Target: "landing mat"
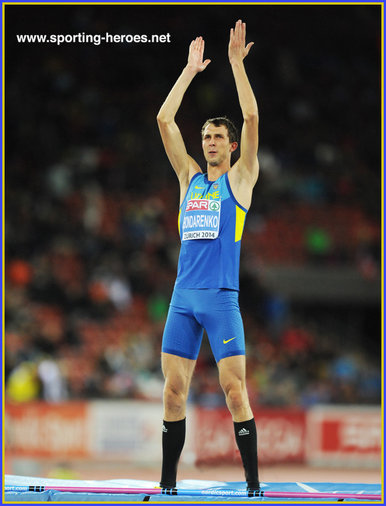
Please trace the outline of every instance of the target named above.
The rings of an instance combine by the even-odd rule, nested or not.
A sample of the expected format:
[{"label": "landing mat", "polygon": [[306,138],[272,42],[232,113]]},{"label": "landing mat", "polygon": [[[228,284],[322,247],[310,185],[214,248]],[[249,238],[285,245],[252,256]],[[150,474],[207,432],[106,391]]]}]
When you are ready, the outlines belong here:
[{"label": "landing mat", "polygon": [[[127,504],[140,502],[161,503],[207,503],[211,502],[220,503],[235,503],[266,502],[279,504],[288,503],[315,503],[335,502],[377,504],[384,504],[380,501],[352,499],[339,500],[333,497],[328,499],[312,498],[312,493],[357,494],[382,494],[381,484],[326,483],[316,482],[261,482],[261,488],[266,492],[270,491],[310,493],[310,499],[288,498],[282,499],[265,498],[243,498],[220,496],[222,497],[210,496],[195,497],[187,495],[189,490],[208,490],[212,489],[233,490],[245,490],[245,482],[231,482],[195,480],[182,480],[177,483],[177,488],[188,492],[185,496],[170,496],[139,494],[122,494],[82,492],[63,492],[52,490],[48,490],[41,492],[4,492],[4,502],[33,503],[49,502],[76,503],[88,502],[96,504],[107,502],[117,503],[122,502]],[[61,486],[115,488],[129,487],[134,488],[152,488],[158,486],[158,482],[150,481],[125,479],[105,480],[65,480],[9,475],[5,475],[4,486]]]}]

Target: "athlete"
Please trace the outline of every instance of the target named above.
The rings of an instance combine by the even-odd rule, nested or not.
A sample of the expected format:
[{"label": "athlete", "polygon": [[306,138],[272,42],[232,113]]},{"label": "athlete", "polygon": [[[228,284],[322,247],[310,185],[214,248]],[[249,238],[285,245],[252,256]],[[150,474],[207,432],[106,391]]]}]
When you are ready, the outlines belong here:
[{"label": "athlete", "polygon": [[209,119],[202,128],[202,146],[207,165],[207,172],[203,173],[193,158],[188,154],[175,118],[185,93],[195,76],[206,69],[211,60],[204,59],[204,40],[199,36],[190,44],[187,64],[163,104],[157,116],[157,120],[165,150],[180,182],[180,212],[178,221],[181,243],[177,277],[164,330],[162,345],[162,369],[165,380],[163,400],[164,406],[162,444],[163,454],[160,487],[173,489],[176,485],[177,467],[185,439],[186,404],[191,381],[205,328],[218,368],[220,381],[234,424],[235,436],[244,467],[248,491],[259,490],[256,428],[246,389],[245,340],[242,320],[238,303],[240,246],[245,217],[251,203],[253,189],[258,177],[259,167],[257,156],[258,144],[258,107],[243,64],[254,42],[246,43],[246,25],[239,19],[230,32],[228,55],[234,78],[243,118],[239,159],[231,167],[231,154],[238,148],[238,135],[233,123],[225,117]]}]

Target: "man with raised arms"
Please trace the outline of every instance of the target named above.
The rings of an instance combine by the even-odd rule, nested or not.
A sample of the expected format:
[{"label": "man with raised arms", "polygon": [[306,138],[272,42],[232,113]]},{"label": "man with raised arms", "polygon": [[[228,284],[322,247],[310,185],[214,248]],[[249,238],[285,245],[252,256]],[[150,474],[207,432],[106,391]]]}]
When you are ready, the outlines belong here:
[{"label": "man with raised arms", "polygon": [[228,50],[229,62],[232,69],[243,119],[239,159],[231,166],[231,155],[238,147],[238,133],[233,123],[226,117],[213,118],[206,121],[201,130],[203,151],[207,164],[206,174],[188,153],[180,131],[175,121],[175,117],[187,89],[195,76],[206,69],[211,60],[204,58],[204,40],[200,36],[190,43],[188,62],[156,116],[165,150],[180,183],[180,210],[178,222],[181,244],[177,276],[162,340],[162,368],[165,380],[164,391],[163,437],[162,442],[163,456],[160,486],[164,488],[176,487],[177,466],[185,439],[186,402],[192,377],[205,328],[218,367],[219,379],[233,421],[236,441],[242,458],[248,490],[259,490],[256,427],[246,387],[245,339],[243,325],[238,303],[240,248],[245,218],[251,203],[253,189],[258,177],[259,167],[257,156],[258,146],[258,110],[257,103],[245,70],[243,62],[254,42],[246,43],[246,25],[240,19],[231,30]]}]

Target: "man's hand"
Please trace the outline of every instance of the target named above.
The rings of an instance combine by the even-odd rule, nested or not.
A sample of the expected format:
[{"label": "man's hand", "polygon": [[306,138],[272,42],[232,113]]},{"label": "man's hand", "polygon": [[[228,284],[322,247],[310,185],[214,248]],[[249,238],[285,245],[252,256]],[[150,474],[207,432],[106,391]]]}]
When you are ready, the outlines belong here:
[{"label": "man's hand", "polygon": [[191,70],[196,73],[201,72],[206,69],[206,68],[211,61],[210,59],[203,60],[204,49],[205,43],[202,37],[198,37],[192,41],[189,47],[189,51],[187,67]]},{"label": "man's hand", "polygon": [[235,25],[235,29],[231,28],[230,33],[230,39],[228,48],[228,52],[229,60],[231,64],[242,61],[248,54],[251,47],[255,43],[251,42],[246,46],[245,44],[246,36],[246,23],[244,23],[240,20],[238,20]]}]

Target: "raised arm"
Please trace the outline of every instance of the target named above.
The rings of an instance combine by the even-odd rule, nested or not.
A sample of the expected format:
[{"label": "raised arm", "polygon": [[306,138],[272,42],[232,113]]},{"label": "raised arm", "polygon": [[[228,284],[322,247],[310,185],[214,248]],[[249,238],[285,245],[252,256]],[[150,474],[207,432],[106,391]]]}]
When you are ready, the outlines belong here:
[{"label": "raised arm", "polygon": [[253,187],[257,180],[259,171],[259,166],[257,158],[258,144],[258,108],[257,103],[246,73],[243,60],[248,54],[254,42],[246,43],[246,24],[239,20],[231,30],[228,51],[229,59],[234,77],[244,122],[242,128],[240,150],[240,158],[231,170],[229,175],[232,186],[237,192],[241,194],[244,205],[250,203]]},{"label": "raised arm", "polygon": [[203,71],[210,62],[209,58],[203,61],[204,47],[204,41],[201,37],[197,37],[189,46],[188,62],[163,104],[157,116],[157,120],[165,150],[172,166],[176,173],[180,182],[181,194],[181,199],[185,194],[191,178],[194,174],[200,171],[198,164],[188,155],[181,133],[175,121],[175,116],[180,106],[185,93],[196,74]]}]

